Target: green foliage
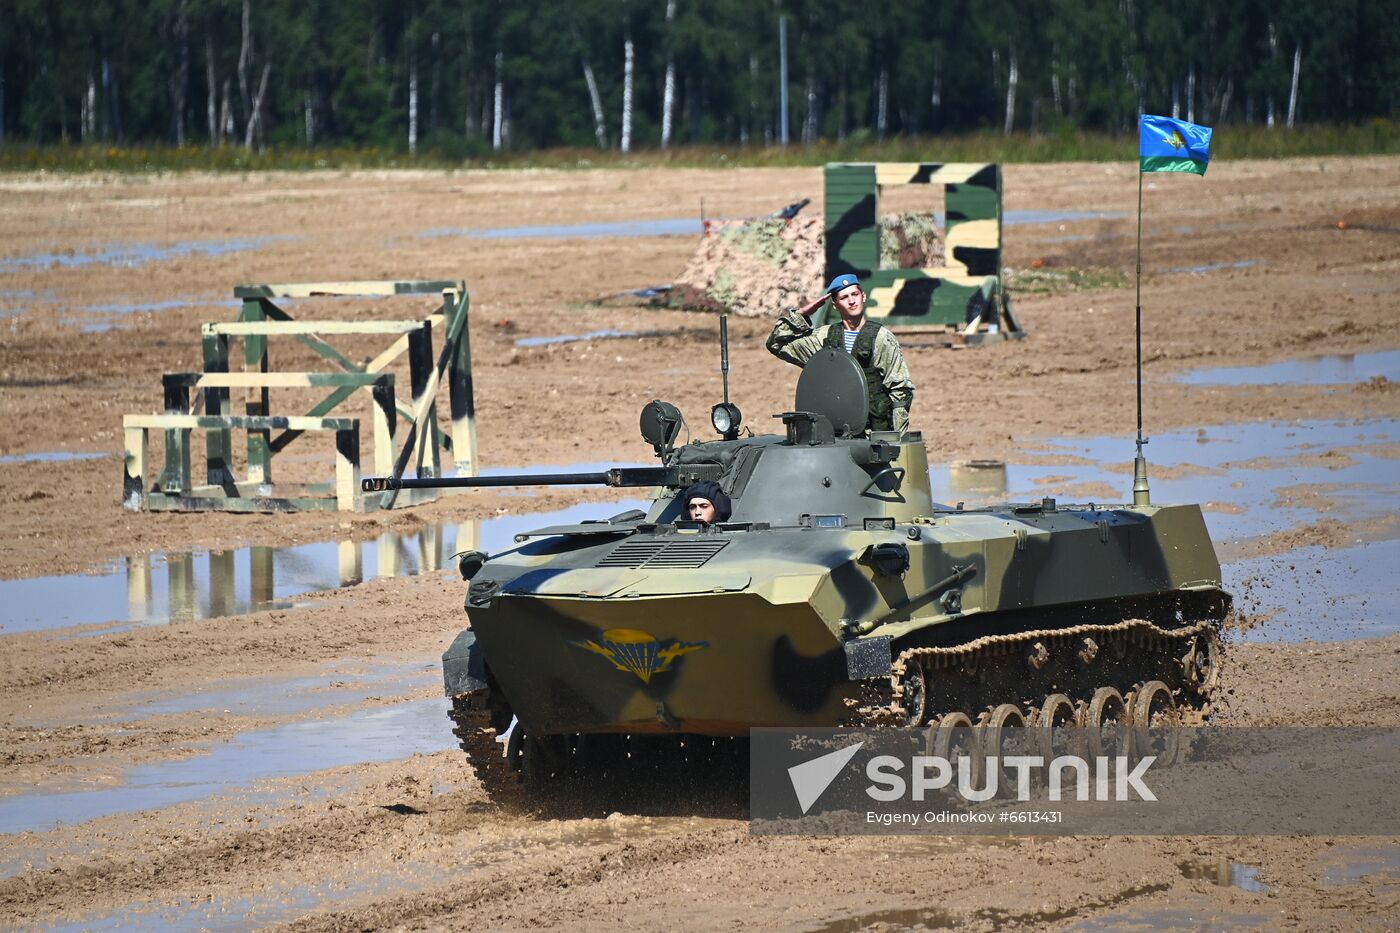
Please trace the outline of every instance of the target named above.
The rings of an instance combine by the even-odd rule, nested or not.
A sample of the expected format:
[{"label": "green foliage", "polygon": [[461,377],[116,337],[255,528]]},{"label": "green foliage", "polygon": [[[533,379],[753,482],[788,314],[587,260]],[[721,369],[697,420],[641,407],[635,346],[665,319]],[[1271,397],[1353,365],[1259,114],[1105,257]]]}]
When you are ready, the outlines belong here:
[{"label": "green foliage", "polygon": [[[428,134],[414,157],[396,147],[352,146],[306,148],[296,144],[249,151],[239,146],[214,147],[33,145],[15,144],[0,146],[0,171],[113,172],[295,170],[412,167],[454,169],[532,168],[563,169],[673,167],[723,168],[820,166],[831,161],[986,161],[1030,163],[1077,161],[1137,161],[1137,136],[1064,131],[1039,135],[984,132],[938,137],[899,137],[882,142],[820,143],[808,146],[724,147],[697,145],[665,150],[650,148],[627,155],[577,146],[493,154],[485,142],[446,132]],[[1355,126],[1305,126],[1286,133],[1259,127],[1239,127],[1214,137],[1212,162],[1232,159],[1400,154],[1400,123],[1379,119]]]},{"label": "green foliage", "polygon": [[[672,143],[679,146],[723,147],[730,160],[807,160],[812,152],[929,150],[929,138],[978,149],[1030,149],[1013,160],[1107,156],[1104,140],[1127,139],[1141,111],[1180,115],[1221,129],[1220,144],[1271,123],[1279,151],[1315,151],[1318,131],[1284,127],[1291,111],[1296,124],[1340,124],[1338,146],[1356,145],[1355,127],[1396,117],[1400,102],[1400,0],[1244,0],[1226,5],[1200,0],[1155,4],[1100,0],[924,0],[892,5],[859,0],[675,0],[675,19],[666,20],[667,0],[541,0],[523,5],[484,0],[89,0],[0,0],[0,132],[6,144],[80,143],[97,148],[177,144],[269,149],[275,162],[299,146],[337,153],[340,149],[409,150],[412,120],[416,159],[517,161],[526,152],[599,148],[585,68],[595,76],[607,149],[618,147],[623,109],[623,48],[629,36],[635,48],[631,120],[634,149],[659,148],[668,68],[673,69]],[[779,133],[778,17],[787,21],[789,123],[797,154],[767,154]],[[704,148],[686,158],[701,164],[716,153]],[[255,108],[262,75],[267,74],[266,94]],[[253,159],[213,154],[214,163]]]}]

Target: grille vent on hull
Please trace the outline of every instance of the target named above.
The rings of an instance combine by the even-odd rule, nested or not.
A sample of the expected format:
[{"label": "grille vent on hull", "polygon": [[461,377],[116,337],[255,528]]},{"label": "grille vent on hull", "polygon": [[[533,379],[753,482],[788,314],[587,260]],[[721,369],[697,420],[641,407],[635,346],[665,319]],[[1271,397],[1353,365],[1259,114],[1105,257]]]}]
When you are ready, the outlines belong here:
[{"label": "grille vent on hull", "polygon": [[727,545],[728,541],[625,541],[597,561],[595,567],[688,569],[699,568]]}]

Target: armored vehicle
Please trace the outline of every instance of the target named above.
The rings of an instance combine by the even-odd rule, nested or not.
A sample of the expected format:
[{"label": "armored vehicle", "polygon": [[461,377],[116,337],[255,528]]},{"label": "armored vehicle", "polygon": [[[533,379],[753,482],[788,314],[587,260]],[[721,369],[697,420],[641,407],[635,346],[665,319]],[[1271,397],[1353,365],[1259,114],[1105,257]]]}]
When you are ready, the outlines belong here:
[{"label": "armored vehicle", "polygon": [[[1220,626],[1231,603],[1198,505],[1063,505],[1051,499],[974,509],[932,502],[926,447],[919,433],[864,433],[867,405],[865,377],[850,355],[828,348],[806,365],[782,434],[740,436],[738,408],[717,404],[711,418],[721,438],[675,446],[682,418],[673,405],[651,402],[640,424],[661,465],[588,474],[422,480],[434,484],[590,483],[654,487],[649,508],[520,534],[509,551],[461,555],[469,623],[443,656],[445,685],[458,733],[480,772],[510,768],[537,775],[555,774],[648,736],[743,737],[752,727],[878,724],[956,726],[1151,724],[1203,710],[1217,678]],[[732,516],[713,525],[691,521],[682,513],[681,490],[698,481],[716,481],[732,501]],[[416,482],[367,479],[369,491]]]}]

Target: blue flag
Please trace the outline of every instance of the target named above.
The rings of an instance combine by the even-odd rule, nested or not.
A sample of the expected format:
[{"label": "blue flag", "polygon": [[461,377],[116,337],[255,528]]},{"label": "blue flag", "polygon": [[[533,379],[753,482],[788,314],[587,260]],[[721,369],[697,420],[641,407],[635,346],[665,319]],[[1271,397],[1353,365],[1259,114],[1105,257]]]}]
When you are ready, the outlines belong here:
[{"label": "blue flag", "polygon": [[1204,175],[1209,161],[1209,149],[1213,133],[1211,128],[1162,116],[1143,115],[1140,120],[1140,172],[1189,172]]}]

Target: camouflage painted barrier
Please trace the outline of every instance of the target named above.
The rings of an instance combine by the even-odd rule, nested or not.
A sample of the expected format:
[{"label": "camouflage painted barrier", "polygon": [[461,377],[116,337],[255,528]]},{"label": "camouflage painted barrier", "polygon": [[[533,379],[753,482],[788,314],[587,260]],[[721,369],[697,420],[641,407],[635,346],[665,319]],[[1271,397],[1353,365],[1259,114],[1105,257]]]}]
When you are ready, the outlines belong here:
[{"label": "camouflage painted barrier", "polygon": [[[1025,334],[1015,319],[1004,285],[1002,265],[1002,207],[1000,166],[994,163],[829,163],[825,170],[825,279],[851,272],[862,279],[870,296],[865,313],[892,327],[937,326],[956,329],[965,343],[1020,337]],[[897,268],[889,265],[890,236],[878,221],[880,190],[888,185],[943,184],[946,216],[944,248],[938,262],[899,262]]]}]

